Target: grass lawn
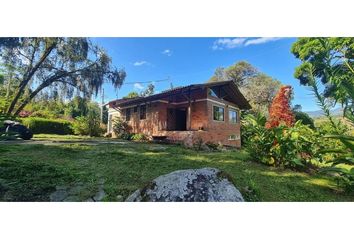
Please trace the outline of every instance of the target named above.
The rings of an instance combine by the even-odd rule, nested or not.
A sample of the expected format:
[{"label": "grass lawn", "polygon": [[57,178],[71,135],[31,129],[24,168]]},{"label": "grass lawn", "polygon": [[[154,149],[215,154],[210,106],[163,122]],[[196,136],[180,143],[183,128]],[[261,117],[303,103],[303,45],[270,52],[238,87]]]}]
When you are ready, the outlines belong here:
[{"label": "grass lawn", "polygon": [[[334,179],[318,174],[313,175],[285,170],[275,169],[249,161],[248,153],[243,151],[209,152],[200,152],[186,149],[176,145],[167,145],[143,143],[120,142],[107,139],[52,135],[36,135],[35,140],[50,140],[61,144],[18,144],[14,145],[0,143],[0,201],[50,201],[50,194],[63,187],[76,190],[74,196],[66,200],[73,201],[84,201],[95,195],[100,184],[105,192],[104,201],[122,201],[132,192],[150,182],[152,179],[175,170],[208,167],[215,167],[225,171],[233,177],[234,183],[241,192],[247,201],[354,201],[354,195],[342,191],[337,185]],[[105,143],[99,144],[100,140]]]}]

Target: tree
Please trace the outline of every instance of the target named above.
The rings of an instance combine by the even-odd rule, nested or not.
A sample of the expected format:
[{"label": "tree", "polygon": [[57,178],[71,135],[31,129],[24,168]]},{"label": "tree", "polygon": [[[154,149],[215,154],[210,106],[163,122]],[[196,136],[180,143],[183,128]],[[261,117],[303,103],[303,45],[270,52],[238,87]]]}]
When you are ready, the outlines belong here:
[{"label": "tree", "polygon": [[289,127],[293,126],[295,121],[294,115],[291,110],[290,105],[290,101],[292,93],[292,89],[291,86],[282,86],[276,96],[274,98],[270,108],[269,109],[269,118],[266,124],[267,129],[268,128],[272,128],[276,127],[280,125],[285,125]]},{"label": "tree", "polygon": [[149,84],[145,90],[140,93],[140,96],[144,97],[153,95],[154,93],[155,86],[153,84]]},{"label": "tree", "polygon": [[[334,127],[338,125],[331,116],[329,110],[332,105],[338,102],[344,106],[344,116],[354,122],[354,38],[299,38],[293,45],[291,50],[295,57],[303,61],[295,70],[294,76],[299,80],[301,85],[310,86],[317,99],[320,106]],[[320,91],[320,84],[323,85],[324,91]]]},{"label": "tree", "polygon": [[209,80],[209,82],[220,81],[225,81],[229,80],[233,80],[248,101],[249,101],[254,111],[267,115],[269,107],[271,103],[273,98],[279,89],[281,85],[279,81],[259,71],[249,63],[244,61],[241,61],[225,69],[226,68],[221,67],[217,68],[213,76]]},{"label": "tree", "polygon": [[10,64],[13,69],[13,78],[18,80],[12,99],[7,110],[8,114],[16,115],[39,93],[43,91],[56,91],[60,94],[70,98],[75,91],[83,93],[86,96],[97,94],[104,82],[110,82],[115,88],[119,88],[122,84],[125,78],[126,74],[124,70],[118,70],[111,64],[111,60],[102,48],[92,43],[88,38],[12,38],[0,42],[0,51],[1,61],[5,64]]},{"label": "tree", "polygon": [[239,89],[244,95],[251,105],[253,110],[262,114],[266,116],[268,115],[268,110],[273,99],[276,94],[280,88],[281,84],[279,81],[263,73],[259,73],[259,74],[249,79],[247,84]]},{"label": "tree", "polygon": [[123,99],[126,99],[139,97],[139,94],[135,91],[131,91],[133,92],[129,92],[127,96],[123,97]]},{"label": "tree", "polygon": [[[311,87],[312,90],[318,101],[318,103],[329,119],[335,134],[329,135],[325,135],[324,138],[335,139],[341,142],[343,146],[327,149],[322,153],[336,153],[335,157],[331,160],[326,162],[332,165],[323,169],[323,171],[333,172],[345,182],[349,190],[352,192],[354,184],[354,137],[349,135],[342,134],[340,122],[335,122],[330,113],[329,109],[331,100],[344,106],[344,115],[351,123],[354,127],[354,38],[299,38],[293,45],[291,50],[294,55],[303,62],[295,70],[295,76],[300,82],[300,84]],[[352,168],[344,168],[339,166],[344,163]],[[319,86],[321,82],[325,89],[322,93]]]},{"label": "tree", "polygon": [[225,81],[230,80],[234,81],[237,86],[239,87],[243,86],[247,84],[247,80],[255,76],[259,73],[257,69],[247,62],[245,61],[241,61],[232,65],[225,69],[221,67],[217,68],[214,75],[209,80],[209,82],[218,81]]}]

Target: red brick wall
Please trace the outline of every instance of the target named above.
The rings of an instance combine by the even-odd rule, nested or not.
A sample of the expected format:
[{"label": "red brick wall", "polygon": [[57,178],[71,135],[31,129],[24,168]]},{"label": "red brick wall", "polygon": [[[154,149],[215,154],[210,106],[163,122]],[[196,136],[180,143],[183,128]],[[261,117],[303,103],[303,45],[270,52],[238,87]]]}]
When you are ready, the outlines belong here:
[{"label": "red brick wall", "polygon": [[[236,124],[229,123],[229,110],[230,106],[237,108],[237,105],[208,96],[211,101],[207,101],[206,89],[200,91],[192,92],[191,113],[191,131],[187,132],[181,132],[175,131],[171,132],[167,131],[168,112],[167,108],[188,108],[189,104],[188,103],[180,104],[168,104],[164,102],[156,102],[148,103],[146,109],[146,120],[140,120],[139,107],[137,112],[135,114],[132,106],[131,111],[131,119],[128,123],[131,127],[131,133],[143,133],[147,135],[161,135],[166,134],[176,140],[182,140],[193,135],[195,139],[200,137],[205,142],[210,142],[219,143],[226,145],[240,147],[241,143],[240,140],[229,140],[229,136],[233,134],[240,136],[240,125],[239,118]],[[213,105],[224,107],[224,121],[220,122],[213,120]],[[125,116],[125,111],[123,111],[123,116]],[[183,102],[187,102],[186,98]],[[197,131],[202,128],[202,131]],[[238,111],[238,118],[240,113]]]}]

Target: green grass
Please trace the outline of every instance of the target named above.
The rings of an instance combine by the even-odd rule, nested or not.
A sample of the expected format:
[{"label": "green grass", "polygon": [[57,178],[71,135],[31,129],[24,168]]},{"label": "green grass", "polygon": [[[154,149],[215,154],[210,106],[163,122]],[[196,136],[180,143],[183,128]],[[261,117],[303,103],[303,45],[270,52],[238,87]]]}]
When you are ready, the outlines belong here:
[{"label": "green grass", "polygon": [[206,152],[200,152],[186,149],[176,145],[168,145],[126,142],[122,144],[103,144],[93,145],[90,138],[79,138],[48,135],[35,136],[35,139],[46,140],[75,140],[57,145],[27,144],[19,145],[0,144],[0,201],[49,201],[49,195],[54,192],[57,186],[82,186],[76,199],[83,201],[96,194],[98,182],[104,180],[105,201],[122,201],[135,190],[142,187],[156,177],[176,170],[207,167],[216,167],[231,175],[234,183],[248,201],[354,201],[354,195],[343,192],[334,179],[326,176],[317,174],[313,175],[286,170],[276,169],[250,161],[248,153],[244,151]]}]

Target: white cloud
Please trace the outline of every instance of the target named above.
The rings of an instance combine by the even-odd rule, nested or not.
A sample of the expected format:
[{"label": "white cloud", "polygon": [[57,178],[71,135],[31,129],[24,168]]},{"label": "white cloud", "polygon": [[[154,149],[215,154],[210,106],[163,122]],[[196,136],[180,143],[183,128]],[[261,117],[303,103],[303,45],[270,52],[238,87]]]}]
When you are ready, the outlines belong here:
[{"label": "white cloud", "polygon": [[173,55],[172,54],[172,51],[169,49],[164,49],[166,50],[162,51],[162,54],[169,56]]},{"label": "white cloud", "polygon": [[246,41],[245,46],[253,45],[262,44],[269,42],[276,41],[282,38],[276,37],[260,37],[262,38],[251,39]]},{"label": "white cloud", "polygon": [[225,49],[230,49],[242,46],[246,40],[246,38],[232,38],[234,39],[228,38],[222,38],[215,41],[212,47],[213,50],[221,50],[227,48]]},{"label": "white cloud", "polygon": [[137,61],[132,64],[135,66],[139,66],[146,65],[150,64],[146,61]]},{"label": "white cloud", "polygon": [[246,38],[221,38],[216,40],[213,44],[212,49],[215,50],[232,49],[238,47],[242,47],[246,46],[253,45],[263,44],[268,42],[280,40],[282,38],[274,37],[262,37],[260,38],[252,38],[254,39]]},{"label": "white cloud", "polygon": [[142,84],[138,83],[134,83],[134,88],[140,90],[144,89],[144,86]]}]

